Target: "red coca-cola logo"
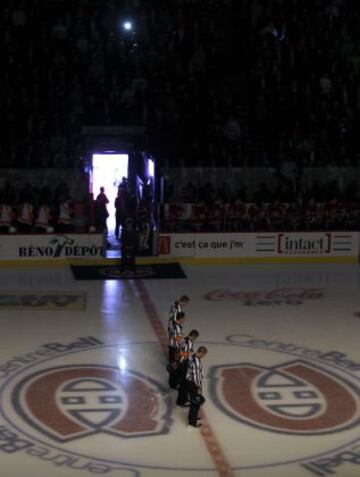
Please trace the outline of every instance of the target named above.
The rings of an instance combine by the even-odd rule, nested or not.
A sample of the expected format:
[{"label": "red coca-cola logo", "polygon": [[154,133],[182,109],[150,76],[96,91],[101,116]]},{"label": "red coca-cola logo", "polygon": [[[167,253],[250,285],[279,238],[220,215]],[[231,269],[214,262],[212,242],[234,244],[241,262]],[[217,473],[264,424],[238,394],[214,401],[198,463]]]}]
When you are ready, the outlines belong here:
[{"label": "red coca-cola logo", "polygon": [[232,291],[228,289],[224,289],[214,290],[204,295],[204,299],[211,301],[227,301],[235,300],[239,301],[270,300],[270,301],[277,300],[295,300],[318,299],[324,297],[324,289],[320,288],[309,288],[296,287],[292,288],[283,288],[266,291]]}]

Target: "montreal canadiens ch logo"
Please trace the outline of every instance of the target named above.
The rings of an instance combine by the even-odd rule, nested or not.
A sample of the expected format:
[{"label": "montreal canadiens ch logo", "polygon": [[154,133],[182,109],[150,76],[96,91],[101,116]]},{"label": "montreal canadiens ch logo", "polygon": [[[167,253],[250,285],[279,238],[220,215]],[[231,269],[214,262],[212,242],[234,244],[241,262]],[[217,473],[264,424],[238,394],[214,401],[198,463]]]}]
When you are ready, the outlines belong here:
[{"label": "montreal canadiens ch logo", "polygon": [[311,435],[335,433],[356,426],[359,422],[359,408],[357,392],[353,385],[342,378],[315,365],[301,360],[295,360],[273,367],[265,367],[247,363],[212,367],[211,376],[213,380],[213,390],[218,406],[231,417],[249,425],[273,432],[292,434]]},{"label": "montreal canadiens ch logo", "polygon": [[161,434],[168,432],[167,412],[160,402],[161,394],[156,383],[132,371],[123,372],[117,368],[99,365],[71,365],[46,369],[27,376],[18,383],[13,391],[12,400],[17,413],[31,426],[52,440],[63,443],[98,433],[105,433],[124,438]]}]

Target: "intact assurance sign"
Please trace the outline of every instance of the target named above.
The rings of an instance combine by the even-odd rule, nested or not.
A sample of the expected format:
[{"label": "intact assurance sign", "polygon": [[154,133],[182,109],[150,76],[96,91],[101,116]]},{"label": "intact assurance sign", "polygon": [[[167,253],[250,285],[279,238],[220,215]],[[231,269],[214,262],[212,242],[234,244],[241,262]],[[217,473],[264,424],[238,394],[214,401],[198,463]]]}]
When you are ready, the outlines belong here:
[{"label": "intact assurance sign", "polygon": [[101,234],[48,234],[44,235],[4,235],[0,236],[0,260],[30,260],[53,259],[76,258],[98,258],[102,257],[104,253],[103,238]]},{"label": "intact assurance sign", "polygon": [[321,256],[328,255],[351,255],[357,253],[357,245],[358,237],[356,233],[326,232],[316,232],[314,233],[279,233],[271,235],[263,235],[257,236],[256,242],[257,252],[262,253],[273,253],[280,256],[288,255],[297,256],[317,255]]},{"label": "intact assurance sign", "polygon": [[358,256],[358,234],[353,232],[305,232],[301,233],[293,232],[267,233],[218,233],[208,234],[198,233],[176,234],[159,234],[159,256],[208,258],[215,257],[223,258],[228,257],[236,258],[247,257],[283,257],[287,256],[300,257],[312,256],[316,257],[337,256]]}]

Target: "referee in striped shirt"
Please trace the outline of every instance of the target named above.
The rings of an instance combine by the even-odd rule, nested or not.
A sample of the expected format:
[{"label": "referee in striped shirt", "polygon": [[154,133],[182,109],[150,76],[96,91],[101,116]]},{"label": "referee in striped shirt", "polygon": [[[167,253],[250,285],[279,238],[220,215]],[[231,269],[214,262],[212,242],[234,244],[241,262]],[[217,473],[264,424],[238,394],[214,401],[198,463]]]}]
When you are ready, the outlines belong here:
[{"label": "referee in striped shirt", "polygon": [[178,364],[180,352],[181,344],[184,339],[183,325],[185,320],[185,312],[180,312],[176,315],[176,319],[174,321],[172,332],[169,338],[169,362],[168,366],[169,378],[169,385],[171,389],[177,389],[178,385]]},{"label": "referee in striped shirt", "polygon": [[186,375],[186,384],[189,396],[190,396],[190,406],[188,416],[188,425],[192,427],[199,427],[202,425],[198,421],[198,414],[200,407],[205,401],[205,400],[202,394],[203,379],[202,364],[202,358],[206,355],[208,351],[206,347],[200,346],[194,355],[190,359]]},{"label": "referee in striped shirt", "polygon": [[193,343],[199,336],[199,332],[195,329],[190,331],[189,335],[181,342],[180,352],[180,356],[178,370],[178,383],[179,385],[178,390],[177,405],[181,407],[189,407],[190,404],[188,396],[188,392],[186,384],[186,375],[189,363],[194,353]]},{"label": "referee in striped shirt", "polygon": [[168,332],[169,338],[172,333],[172,330],[174,325],[174,321],[176,321],[178,313],[179,313],[184,311],[184,307],[189,303],[190,299],[187,295],[182,295],[179,300],[174,302],[171,306],[169,312],[168,328]]},{"label": "referee in striped shirt", "polygon": [[176,334],[176,323],[180,314],[184,316],[184,312],[183,311],[185,306],[189,303],[190,299],[187,295],[182,295],[179,300],[175,301],[171,306],[169,312],[168,328],[169,346],[169,357],[168,370],[171,366],[174,361],[174,351],[173,347],[171,343],[173,335]]}]

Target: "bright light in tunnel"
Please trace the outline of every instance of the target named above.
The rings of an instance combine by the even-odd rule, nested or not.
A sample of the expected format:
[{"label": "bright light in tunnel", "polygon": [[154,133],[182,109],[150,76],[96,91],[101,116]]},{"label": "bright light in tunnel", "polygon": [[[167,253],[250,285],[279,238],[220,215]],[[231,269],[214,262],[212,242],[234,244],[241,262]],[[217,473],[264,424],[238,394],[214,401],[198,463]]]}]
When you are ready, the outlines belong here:
[{"label": "bright light in tunnel", "polygon": [[115,227],[115,209],[114,204],[118,188],[123,176],[127,178],[128,174],[128,166],[129,158],[128,154],[99,154],[97,153],[92,155],[93,175],[93,188],[94,200],[100,191],[100,187],[105,187],[105,193],[110,201],[107,207],[109,214],[107,221],[108,228],[110,236],[113,232]]},{"label": "bright light in tunnel", "polygon": [[148,166],[148,170],[150,177],[154,178],[155,174],[155,165],[153,160],[149,159],[148,164],[149,164]]}]

